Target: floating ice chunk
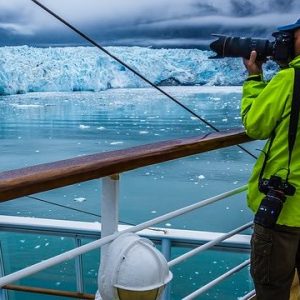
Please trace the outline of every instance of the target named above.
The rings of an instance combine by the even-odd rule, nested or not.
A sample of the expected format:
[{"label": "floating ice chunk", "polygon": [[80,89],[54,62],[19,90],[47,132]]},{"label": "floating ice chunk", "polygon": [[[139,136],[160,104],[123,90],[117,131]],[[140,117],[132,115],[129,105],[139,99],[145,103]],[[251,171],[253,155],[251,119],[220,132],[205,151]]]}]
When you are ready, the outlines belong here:
[{"label": "floating ice chunk", "polygon": [[79,126],[80,129],[86,129],[90,128],[90,126],[81,124]]},{"label": "floating ice chunk", "polygon": [[86,198],[84,197],[78,197],[74,198],[74,202],[75,201],[80,203],[86,201]]},{"label": "floating ice chunk", "polygon": [[198,179],[202,180],[206,178],[205,177],[204,175],[200,175],[199,174]]},{"label": "floating ice chunk", "polygon": [[19,109],[25,109],[34,108],[38,108],[42,107],[42,105],[34,104],[10,104],[11,106],[16,108]]},{"label": "floating ice chunk", "polygon": [[38,249],[42,246],[38,245],[33,248]]},{"label": "floating ice chunk", "polygon": [[110,145],[115,145],[122,144],[125,142],[121,141],[114,141],[116,142],[111,142]]}]

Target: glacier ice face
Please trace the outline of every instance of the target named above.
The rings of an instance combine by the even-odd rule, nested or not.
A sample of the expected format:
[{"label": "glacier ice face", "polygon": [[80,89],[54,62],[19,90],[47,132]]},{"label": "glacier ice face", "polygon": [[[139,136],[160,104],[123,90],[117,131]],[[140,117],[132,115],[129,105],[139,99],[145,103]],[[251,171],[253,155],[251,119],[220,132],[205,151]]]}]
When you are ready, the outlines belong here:
[{"label": "glacier ice face", "polygon": [[[98,91],[113,88],[126,88],[144,87],[148,85],[119,63],[97,49],[92,47],[37,48],[24,46],[16,47],[0,47],[0,95],[34,92],[69,91]],[[194,49],[154,49],[138,47],[108,47],[107,50],[143,75],[152,82],[159,85],[221,85],[228,86],[241,85],[245,77],[245,69],[240,58],[227,58],[219,60],[207,59],[213,52]],[[275,67],[271,65],[266,69],[271,77]]]}]

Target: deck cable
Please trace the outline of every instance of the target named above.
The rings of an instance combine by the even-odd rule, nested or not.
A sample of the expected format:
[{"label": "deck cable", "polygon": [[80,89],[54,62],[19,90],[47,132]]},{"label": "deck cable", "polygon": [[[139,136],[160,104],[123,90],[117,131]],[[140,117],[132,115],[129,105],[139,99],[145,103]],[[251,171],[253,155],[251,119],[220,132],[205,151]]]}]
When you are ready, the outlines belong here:
[{"label": "deck cable", "polygon": [[[122,65],[151,86],[160,92],[180,106],[205,124],[216,132],[220,132],[220,130],[213,125],[188,107],[182,103],[174,97],[162,89],[157,85],[148,79],[140,73],[116,56],[114,55],[98,43],[96,42],[84,33],[69,23],[64,19],[55,13],[47,7],[36,0],[30,0],[41,8],[57,19],[61,22],[79,35],[86,40]],[[254,158],[257,159],[255,155],[241,145],[236,145],[241,149]]]},{"label": "deck cable", "polygon": [[[89,212],[75,208],[67,206],[53,202],[39,198],[40,197],[30,196],[25,196],[28,198],[49,204],[63,208],[71,210],[82,213],[102,218],[102,216],[91,212]],[[122,221],[120,220],[119,222],[125,225],[136,226],[136,224],[131,223]]]},{"label": "deck cable", "polygon": [[[30,199],[46,203],[52,205],[67,209],[82,213],[97,217],[102,218],[102,216],[91,212],[89,212],[71,207],[60,204],[46,200],[40,198],[35,196],[25,196]],[[159,228],[149,227],[146,229],[153,231],[164,232],[166,235],[166,230],[162,228]],[[118,222],[124,225],[132,226],[136,226],[137,224],[132,223],[119,220]]]}]

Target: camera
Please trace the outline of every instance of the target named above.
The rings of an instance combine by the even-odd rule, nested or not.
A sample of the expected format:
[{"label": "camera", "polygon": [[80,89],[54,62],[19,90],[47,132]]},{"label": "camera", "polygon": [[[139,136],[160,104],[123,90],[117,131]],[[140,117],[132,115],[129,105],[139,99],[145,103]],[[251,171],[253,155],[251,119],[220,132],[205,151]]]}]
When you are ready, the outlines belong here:
[{"label": "camera", "polygon": [[237,57],[241,57],[249,59],[251,51],[255,50],[257,53],[257,60],[263,61],[269,58],[278,62],[282,64],[287,64],[294,56],[294,38],[293,33],[289,32],[282,31],[278,32],[274,32],[272,35],[275,39],[274,41],[269,41],[268,39],[264,39],[244,37],[234,37],[222,35],[212,34],[218,38],[210,44],[210,49],[217,53],[217,55],[209,58]]},{"label": "camera", "polygon": [[284,203],[286,199],[286,195],[291,196],[295,194],[295,187],[289,183],[278,176],[273,175],[268,179],[262,178],[259,182],[259,190],[266,195],[262,201],[255,215],[254,219],[254,223],[255,223],[267,228],[273,228],[276,223]]}]

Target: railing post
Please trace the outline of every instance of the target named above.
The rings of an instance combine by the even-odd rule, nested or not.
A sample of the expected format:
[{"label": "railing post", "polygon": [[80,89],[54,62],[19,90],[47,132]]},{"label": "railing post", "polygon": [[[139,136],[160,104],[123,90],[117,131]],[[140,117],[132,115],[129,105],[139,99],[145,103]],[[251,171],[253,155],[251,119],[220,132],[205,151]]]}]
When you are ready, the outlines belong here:
[{"label": "railing post", "polygon": [[[161,251],[164,256],[168,262],[171,258],[171,243],[170,239],[163,238],[161,242]],[[172,283],[169,283],[165,289],[162,296],[162,300],[170,300],[171,298],[171,291],[170,284]]]},{"label": "railing post", "polygon": [[[76,280],[76,284],[77,292],[82,293],[84,292],[84,288],[83,273],[83,262],[82,255],[80,255],[75,258],[75,268]],[[75,240],[76,247],[80,247],[82,245],[81,240],[81,239],[76,237]]]},{"label": "railing post", "polygon": [[[4,265],[3,257],[3,253],[1,243],[0,244],[0,277],[1,277],[5,276]],[[0,300],[6,300],[8,299],[8,295],[7,290],[3,289],[0,288]]]},{"label": "railing post", "polygon": [[[112,234],[118,230],[119,208],[119,175],[118,174],[102,178],[102,191],[101,212],[101,238]],[[107,250],[109,244],[102,246],[101,251],[101,255],[99,273],[101,277],[103,269],[104,271],[105,258]]]}]

